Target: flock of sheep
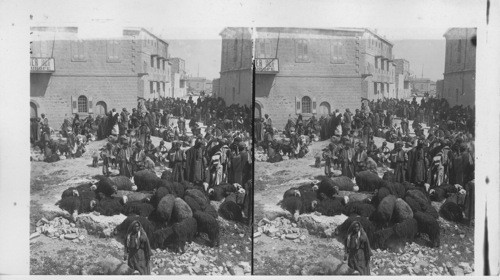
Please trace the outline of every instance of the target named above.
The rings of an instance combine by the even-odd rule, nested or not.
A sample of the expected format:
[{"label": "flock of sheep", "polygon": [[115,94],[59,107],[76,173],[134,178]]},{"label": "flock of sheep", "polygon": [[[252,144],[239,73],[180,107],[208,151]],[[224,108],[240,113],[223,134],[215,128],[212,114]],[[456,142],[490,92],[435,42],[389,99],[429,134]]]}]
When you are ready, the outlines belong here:
[{"label": "flock of sheep", "polygon": [[[460,185],[444,185],[430,189],[428,184],[419,184],[415,185],[407,182],[402,183],[394,182],[394,175],[387,171],[382,179],[375,173],[368,171],[358,172],[355,178],[356,184],[346,176],[327,178],[287,190],[283,195],[283,199],[279,204],[284,209],[289,211],[296,220],[299,214],[314,212],[318,212],[323,215],[332,216],[344,214],[349,218],[336,229],[336,234],[342,238],[346,235],[349,227],[353,221],[359,221],[366,232],[373,249],[402,248],[406,242],[413,242],[417,235],[424,234],[428,236],[431,247],[440,247],[440,227],[438,220],[440,215],[445,219],[459,222],[463,221],[463,213],[458,201],[466,195],[465,191]],[[431,201],[442,201],[445,200],[438,212],[431,204]],[[342,197],[341,193],[349,194]]]},{"label": "flock of sheep", "polygon": [[[69,212],[74,220],[81,213],[97,212],[101,215],[111,216],[121,214],[128,216],[115,230],[115,234],[124,236],[131,222],[139,219],[149,239],[152,249],[169,247],[178,252],[183,253],[186,242],[190,242],[201,233],[206,233],[208,237],[208,245],[212,247],[219,246],[220,238],[220,231],[217,219],[219,215],[223,218],[239,222],[243,221],[243,206],[248,204],[249,197],[251,193],[251,181],[246,184],[245,188],[238,184],[222,184],[209,189],[207,183],[201,182],[195,184],[185,181],[180,183],[171,181],[171,171],[164,171],[160,179],[154,172],[145,170],[134,173],[133,181],[124,176],[108,177],[100,176],[95,184],[91,182],[67,189],[62,193],[61,200],[56,203],[60,208]],[[223,201],[218,210],[211,204],[210,200]],[[245,215],[249,217],[250,213],[246,211]],[[251,209],[245,206],[245,210]]]}]

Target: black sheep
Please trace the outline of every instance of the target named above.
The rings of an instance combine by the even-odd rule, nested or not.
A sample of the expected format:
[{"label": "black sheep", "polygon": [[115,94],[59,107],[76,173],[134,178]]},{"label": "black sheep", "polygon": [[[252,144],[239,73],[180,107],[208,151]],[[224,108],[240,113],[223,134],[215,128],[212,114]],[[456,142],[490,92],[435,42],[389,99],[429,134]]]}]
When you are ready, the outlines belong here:
[{"label": "black sheep", "polygon": [[371,204],[360,201],[354,201],[346,204],[346,205],[343,212],[346,216],[357,215],[365,217],[370,218],[371,216],[376,210],[375,206]]},{"label": "black sheep", "polygon": [[172,215],[173,221],[180,222],[188,218],[192,217],[193,213],[190,207],[183,199],[179,198],[175,198],[174,206],[173,208]]},{"label": "black sheep", "polygon": [[417,212],[415,213],[414,214],[414,219],[417,221],[418,225],[418,229],[419,233],[424,233],[428,235],[431,242],[431,247],[439,247],[440,245],[440,228],[439,224],[436,219],[431,216],[431,215],[421,212]]},{"label": "black sheep", "polygon": [[189,196],[185,196],[187,197],[184,197],[184,201],[188,204],[192,211],[192,213],[194,213],[198,211],[203,211],[200,206],[196,201],[195,199]]},{"label": "black sheep", "polygon": [[301,194],[302,206],[302,212],[305,213],[309,213],[314,212],[316,207],[318,205],[312,202],[316,202],[317,204],[318,199],[316,193],[317,192],[305,192]]},{"label": "black sheep", "polygon": [[462,222],[464,218],[462,209],[461,208],[457,203],[450,201],[446,201],[446,202],[442,204],[440,208],[439,213],[444,219],[451,221],[458,222]]},{"label": "black sheep", "polygon": [[386,172],[385,172],[382,178],[385,181],[391,182],[395,182],[395,176],[393,172],[392,171],[388,171]]},{"label": "black sheep", "polygon": [[172,171],[168,170],[164,170],[166,171],[162,172],[161,177],[161,179],[163,179],[167,181],[171,181],[172,179]]},{"label": "black sheep", "polygon": [[172,182],[172,184],[173,194],[177,197],[184,198],[186,189],[186,186],[178,182]]},{"label": "black sheep", "polygon": [[353,191],[353,189],[355,185],[349,177],[345,176],[338,176],[340,177],[336,177],[330,178],[333,183],[342,191]]},{"label": "black sheep", "polygon": [[148,170],[142,170],[134,173],[134,182],[137,187],[138,192],[139,191],[153,191],[156,187],[160,180],[160,179],[155,173]]},{"label": "black sheep", "polygon": [[136,188],[129,178],[125,176],[117,176],[115,177],[111,177],[111,179],[115,184],[117,186],[117,190],[133,191],[137,189]]},{"label": "black sheep", "polygon": [[111,196],[114,197],[122,198],[124,203],[135,201],[148,202],[150,202],[153,195],[152,193],[140,192],[130,191],[126,191],[118,190],[116,194]]},{"label": "black sheep", "polygon": [[393,228],[395,235],[399,237],[399,239],[406,243],[407,242],[412,243],[416,235],[418,232],[418,225],[417,221],[413,218],[410,218],[394,225]]},{"label": "black sheep", "polygon": [[386,228],[376,231],[373,235],[373,239],[372,248],[377,249],[386,249],[388,248],[388,244],[390,240],[395,238],[395,233],[393,229],[394,228]]},{"label": "black sheep", "polygon": [[318,204],[315,210],[319,212],[323,215],[330,216],[340,215],[344,211],[345,203],[343,198],[340,198],[337,197],[333,198],[328,198],[321,200]]},{"label": "black sheep", "polygon": [[383,227],[388,225],[392,218],[395,206],[396,201],[396,197],[394,195],[390,195],[386,197],[378,204],[377,210],[373,215],[373,219],[378,225]]},{"label": "black sheep", "polygon": [[242,212],[240,206],[234,202],[230,201],[224,201],[219,207],[219,212],[220,216],[227,220],[237,221],[238,222],[242,221],[243,217],[242,216]]},{"label": "black sheep", "polygon": [[288,197],[297,196],[295,197],[300,197],[301,195],[301,194],[298,188],[294,187],[289,189],[283,194],[283,200],[287,198]]},{"label": "black sheep", "polygon": [[126,237],[126,235],[128,228],[132,222],[136,221],[136,220],[140,222],[144,230],[148,237],[148,239],[152,237],[155,230],[155,228],[153,224],[145,217],[143,217],[135,215],[130,215],[132,216],[129,216],[120,224],[113,230],[114,234],[119,236],[122,237]]},{"label": "black sheep", "polygon": [[150,200],[151,204],[155,207],[157,207],[162,198],[169,194],[171,194],[173,195],[171,191],[167,188],[165,187],[161,187],[157,189],[156,190]]},{"label": "black sheep", "polygon": [[395,203],[394,212],[393,219],[394,217],[395,222],[401,222],[407,219],[409,219],[413,218],[413,212],[411,208],[403,199],[399,198],[397,198]]},{"label": "black sheep", "polygon": [[123,214],[127,216],[133,214],[135,214],[143,217],[147,217],[154,211],[154,207],[149,203],[147,203],[139,201],[130,201],[125,204],[123,208]]},{"label": "black sheep", "polygon": [[375,196],[374,194],[373,201],[374,205],[378,206],[378,205],[383,199],[389,195],[391,195],[391,191],[386,187],[382,187],[375,191]]},{"label": "black sheep", "polygon": [[317,193],[319,187],[318,186],[318,185],[313,182],[311,183],[305,184],[300,186],[297,188],[299,191],[301,195],[305,193],[311,193],[309,192]]},{"label": "black sheep", "polygon": [[165,249],[168,245],[169,244],[174,244],[176,241],[172,225],[168,227],[156,230],[150,238],[149,240],[152,249]]},{"label": "black sheep", "polygon": [[168,222],[170,221],[173,210],[175,203],[175,196],[171,194],[168,194],[162,198],[159,203],[156,209],[154,217],[158,220],[164,222]]},{"label": "black sheep", "polygon": [[122,202],[123,202],[121,198],[103,197],[97,204],[94,210],[98,212],[102,215],[109,216],[117,215],[123,212],[123,207]]},{"label": "black sheep", "polygon": [[220,242],[219,229],[219,225],[216,219],[208,214],[198,211],[192,216],[196,219],[198,228],[198,232],[207,234],[210,242],[209,243],[210,247],[214,247],[214,246],[218,247]]},{"label": "black sheep", "polygon": [[231,193],[238,191],[238,187],[233,184],[220,184],[222,185],[215,186],[207,191],[210,199],[216,201],[220,201],[224,198]]},{"label": "black sheep", "polygon": [[454,186],[455,185],[447,184],[443,184],[443,185],[433,188],[429,191],[429,195],[432,201],[435,201],[440,202],[449,197],[449,195],[453,193],[457,193],[460,189]]},{"label": "black sheep", "polygon": [[110,179],[106,177],[105,177],[99,181],[96,185],[97,186],[96,191],[96,193],[100,193],[107,197],[110,197],[117,192],[117,187],[115,183]]},{"label": "black sheep", "polygon": [[70,188],[69,188],[64,191],[63,192],[61,196],[61,199],[64,199],[65,197],[78,196],[79,194],[76,188],[72,187]]},{"label": "black sheep", "polygon": [[361,171],[357,173],[356,174],[356,185],[358,185],[360,193],[361,192],[371,192],[378,189],[383,186],[383,182],[384,182],[376,173],[369,171]]},{"label": "black sheep", "polygon": [[60,208],[67,211],[73,218],[74,221],[75,219],[78,214],[91,212],[95,207],[97,203],[97,201],[93,199],[88,199],[82,198],[78,196],[70,196],[63,199],[62,199],[56,203]]},{"label": "black sheep", "polygon": [[339,188],[334,181],[330,178],[325,178],[318,184],[318,188],[317,195],[319,199],[331,198],[339,192]]},{"label": "black sheep", "polygon": [[299,197],[293,196],[283,199],[279,204],[282,209],[286,210],[291,213],[295,221],[296,219],[297,221],[298,215],[303,213],[302,204],[302,199]]},{"label": "black sheep", "polygon": [[206,208],[210,203],[206,195],[201,191],[197,189],[187,189],[184,196],[189,196],[196,200],[196,201],[200,206],[202,210]]},{"label": "black sheep", "polygon": [[198,231],[197,225],[197,221],[194,217],[189,217],[175,224],[172,226],[176,242],[176,250],[181,253],[181,254],[185,252],[185,246],[186,242],[192,242],[195,236]]},{"label": "black sheep", "polygon": [[156,190],[159,190],[161,188],[168,191],[168,193],[173,194],[175,194],[173,188],[173,182],[162,179],[160,179],[157,184],[156,186]]},{"label": "black sheep", "polygon": [[347,232],[351,224],[355,221],[356,221],[360,222],[369,240],[370,244],[373,242],[373,234],[375,231],[375,227],[374,225],[368,218],[359,216],[351,216],[347,219],[340,225],[335,229],[335,234],[338,235],[341,240],[344,240],[347,235]]},{"label": "black sheep", "polygon": [[[204,211],[203,212],[211,216],[216,219],[218,218],[218,213],[216,209],[211,205],[208,205]],[[193,213],[195,213],[194,210]]]}]

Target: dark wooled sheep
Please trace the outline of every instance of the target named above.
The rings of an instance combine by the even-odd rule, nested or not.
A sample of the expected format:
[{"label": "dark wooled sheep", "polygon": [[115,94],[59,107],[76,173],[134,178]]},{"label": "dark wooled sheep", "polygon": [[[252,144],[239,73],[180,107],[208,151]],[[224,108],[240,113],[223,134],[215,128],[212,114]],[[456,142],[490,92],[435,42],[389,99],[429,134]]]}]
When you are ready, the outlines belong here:
[{"label": "dark wooled sheep", "polygon": [[403,241],[404,243],[408,242],[412,243],[415,237],[418,232],[418,225],[417,221],[413,218],[409,218],[394,225],[393,228],[395,235],[399,237],[399,239]]},{"label": "dark wooled sheep", "polygon": [[151,199],[153,195],[152,193],[129,191],[118,190],[116,194],[112,195],[112,197],[122,198],[122,199],[125,204],[129,202],[136,201],[146,202],[150,202]]},{"label": "dark wooled sheep", "polygon": [[317,195],[319,199],[331,198],[339,192],[339,186],[330,178],[325,178],[318,184],[318,188]]},{"label": "dark wooled sheep", "polygon": [[147,234],[148,238],[152,238],[154,231],[155,233],[155,228],[153,224],[145,217],[143,217],[135,215],[130,215],[132,216],[129,216],[120,224],[114,229],[113,233],[121,237],[126,237],[127,231],[131,223],[137,220],[138,221],[140,222],[146,234]]},{"label": "dark wooled sheep", "polygon": [[393,217],[395,222],[399,223],[404,221],[404,220],[413,218],[413,212],[411,208],[403,199],[399,198],[397,198],[395,204]]},{"label": "dark wooled sheep", "polygon": [[238,192],[234,192],[236,193],[231,193],[223,200],[226,201],[231,201],[237,203],[238,205],[242,205],[244,202],[244,201],[246,194]]},{"label": "dark wooled sheep", "polygon": [[133,214],[135,214],[144,217],[149,217],[150,214],[154,211],[154,207],[149,203],[144,202],[140,201],[131,201],[124,204],[123,209],[123,214],[127,216]]},{"label": "dark wooled sheep", "polygon": [[103,197],[97,204],[94,210],[98,212],[102,215],[109,216],[117,215],[123,212],[123,201],[121,198]]},{"label": "dark wooled sheep", "polygon": [[88,199],[82,198],[78,196],[70,196],[62,199],[55,204],[59,206],[59,208],[60,208],[67,211],[70,215],[72,215],[73,220],[75,220],[77,215],[83,213],[88,213],[92,211],[95,207],[97,203],[98,202],[94,199]]},{"label": "dark wooled sheep", "polygon": [[439,247],[440,245],[440,228],[439,224],[436,219],[431,216],[431,215],[421,212],[417,212],[415,213],[414,214],[414,219],[417,221],[418,225],[418,229],[419,233],[424,233],[428,235],[431,242],[431,247]]},{"label": "dark wooled sheep", "polygon": [[433,188],[429,190],[429,197],[430,197],[432,201],[442,202],[444,199],[448,198],[451,194],[459,192],[461,188],[460,185],[443,184],[443,185],[436,187]]},{"label": "dark wooled sheep", "polygon": [[91,183],[85,183],[75,187],[71,187],[67,189],[64,191],[63,192],[61,196],[61,199],[69,196],[80,196],[80,193],[86,192],[90,192],[94,193],[97,188],[97,186]]},{"label": "dark wooled sheep", "polygon": [[118,176],[114,177],[111,177],[112,181],[114,182],[117,187],[118,190],[130,191],[134,191],[138,189],[137,188],[128,177],[124,176]]},{"label": "dark wooled sheep", "polygon": [[392,171],[389,171],[385,172],[382,178],[385,181],[391,182],[395,182],[396,177],[395,176],[393,172]]},{"label": "dark wooled sheep", "polygon": [[375,173],[370,171],[361,171],[357,173],[355,177],[356,181],[356,185],[359,187],[359,191],[371,192],[382,187],[384,181]]},{"label": "dark wooled sheep", "polygon": [[168,227],[156,230],[153,234],[149,239],[150,243],[152,249],[163,249],[167,248],[168,244],[174,244],[176,241],[172,225]]},{"label": "dark wooled sheep", "polygon": [[377,210],[373,215],[373,219],[378,225],[383,227],[388,225],[392,218],[394,211],[396,201],[396,197],[394,195],[390,195],[386,197],[378,204]]},{"label": "dark wooled sheep", "polygon": [[189,189],[185,191],[185,195],[183,196],[189,196],[196,200],[196,201],[200,206],[203,211],[210,203],[209,200],[205,194],[201,191],[196,189]]},{"label": "dark wooled sheep", "polygon": [[155,218],[163,222],[168,222],[170,221],[174,206],[176,197],[175,196],[171,194],[166,194],[160,201],[156,209],[155,214]]},{"label": "dark wooled sheep", "polygon": [[332,216],[339,215],[343,212],[345,207],[345,203],[344,198],[334,197],[336,198],[326,198],[320,201],[319,202],[315,210],[326,216]]},{"label": "dark wooled sheep", "polygon": [[298,188],[294,187],[289,189],[283,194],[283,199],[287,199],[285,198],[295,196],[300,198],[301,194]]},{"label": "dark wooled sheep", "polygon": [[340,225],[335,229],[335,234],[342,240],[344,240],[347,235],[347,233],[348,229],[353,222],[356,221],[360,222],[363,228],[366,233],[370,243],[374,242],[373,241],[373,234],[375,231],[375,226],[368,218],[360,216],[351,216],[347,219]]},{"label": "dark wooled sheep", "polygon": [[151,204],[155,207],[157,207],[162,198],[169,194],[175,195],[171,193],[169,189],[165,187],[161,187],[157,189],[156,190],[153,194],[150,200]]},{"label": "dark wooled sheep", "polygon": [[175,198],[175,201],[172,214],[172,220],[176,222],[180,222],[188,218],[192,217],[193,213],[190,207],[183,199],[179,198]]},{"label": "dark wooled sheep", "polygon": [[439,213],[444,219],[451,221],[458,222],[462,222],[464,218],[462,209],[461,208],[457,203],[450,201],[446,201],[446,202],[442,204],[440,208]]},{"label": "dark wooled sheep", "polygon": [[208,214],[199,211],[195,213],[194,213],[193,217],[196,219],[198,228],[198,232],[207,234],[210,242],[209,243],[210,247],[214,247],[214,246],[218,247],[220,243],[220,237],[219,233],[220,229],[219,230],[219,225],[216,219]]},{"label": "dark wooled sheep", "polygon": [[216,201],[220,201],[230,194],[231,193],[237,192],[239,188],[241,188],[242,187],[238,185],[240,184],[229,184],[225,183],[227,184],[222,184],[209,189],[208,192],[209,199]]},{"label": "dark wooled sheep", "polygon": [[162,172],[161,177],[161,179],[163,179],[167,181],[171,181],[172,179],[172,171],[170,170],[164,170],[166,171]]},{"label": "dark wooled sheep", "polygon": [[172,226],[176,242],[176,250],[181,254],[185,252],[185,246],[186,242],[192,242],[195,236],[198,231],[197,221],[194,217],[189,217],[177,223]]},{"label": "dark wooled sheep", "polygon": [[208,205],[206,209],[203,212],[211,216],[216,219],[218,218],[218,213],[216,209],[212,205]]},{"label": "dark wooled sheep", "polygon": [[395,238],[395,233],[393,229],[394,228],[386,228],[374,232],[373,237],[373,239],[372,248],[377,249],[386,249],[388,248],[388,244],[390,240]]},{"label": "dark wooled sheep", "polygon": [[314,212],[317,206],[318,199],[316,193],[317,192],[305,192],[301,194],[302,204],[302,212],[305,213],[309,213]]},{"label": "dark wooled sheep", "polygon": [[374,205],[378,206],[381,201],[386,197],[390,195],[391,195],[391,191],[386,187],[382,187],[375,191],[375,196],[374,194],[373,201]]},{"label": "dark wooled sheep", "polygon": [[302,185],[297,188],[301,194],[312,192],[317,193],[319,187],[318,186],[315,182],[310,182],[312,183],[304,184]]},{"label": "dark wooled sheep", "polygon": [[220,216],[227,220],[230,220],[239,222],[243,219],[241,207],[237,204],[235,202],[229,201],[224,201],[219,207],[219,212]]},{"label": "dark wooled sheep", "polygon": [[115,183],[109,178],[106,177],[102,179],[96,184],[97,188],[96,189],[96,193],[100,193],[104,195],[105,196],[109,197],[117,192],[117,187]]},{"label": "dark wooled sheep", "polygon": [[72,187],[70,188],[69,188],[64,191],[63,192],[61,196],[61,199],[64,199],[66,197],[78,196],[79,194],[76,188]]},{"label": "dark wooled sheep", "polygon": [[[298,215],[303,213],[302,205],[302,201],[301,197],[292,196],[284,199],[277,204],[280,205],[282,209],[286,210],[291,213],[295,221],[296,219],[297,221]],[[230,200],[225,200],[228,201]]]},{"label": "dark wooled sheep", "polygon": [[156,190],[162,188],[168,191],[168,193],[176,195],[173,189],[173,182],[162,179],[161,178],[158,182],[158,184],[156,186]]},{"label": "dark wooled sheep", "polygon": [[404,198],[406,194],[406,193],[409,189],[409,186],[406,184],[401,183],[397,182],[393,182],[383,181],[385,182],[381,185],[386,188],[390,191],[390,194],[394,195],[398,198]]},{"label": "dark wooled sheep", "polygon": [[138,192],[139,191],[153,191],[156,187],[160,180],[160,179],[155,173],[148,170],[142,170],[134,173],[134,182],[137,187]]},{"label": "dark wooled sheep", "polygon": [[203,211],[200,206],[196,201],[195,199],[189,196],[185,196],[187,197],[184,197],[184,201],[188,204],[192,211],[192,213],[194,213],[198,211]]},{"label": "dark wooled sheep", "polygon": [[425,194],[418,190],[414,189],[410,190],[408,190],[405,196],[405,198],[407,197],[411,197],[412,198],[419,204],[422,209],[426,209],[430,204],[431,202],[430,200]]},{"label": "dark wooled sheep", "polygon": [[172,184],[173,194],[177,196],[177,197],[184,198],[186,189],[186,186],[178,182],[172,182]]},{"label": "dark wooled sheep", "polygon": [[348,203],[347,203],[345,207],[343,212],[346,216],[357,215],[365,217],[370,218],[372,215],[376,210],[375,206],[369,203],[365,203],[360,201],[352,201]]},{"label": "dark wooled sheep", "polygon": [[349,177],[345,176],[338,176],[340,177],[335,177],[331,178],[331,179],[336,186],[338,186],[339,190],[344,191],[355,191],[354,189],[355,185]]}]

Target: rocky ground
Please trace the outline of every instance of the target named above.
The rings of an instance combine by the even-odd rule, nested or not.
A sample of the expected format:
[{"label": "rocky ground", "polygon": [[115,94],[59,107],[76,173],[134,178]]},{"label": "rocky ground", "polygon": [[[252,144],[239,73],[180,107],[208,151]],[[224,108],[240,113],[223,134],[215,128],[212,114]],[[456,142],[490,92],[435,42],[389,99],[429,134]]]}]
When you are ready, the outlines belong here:
[{"label": "rocky ground", "polygon": [[[348,217],[342,216],[328,217],[312,214],[300,215],[297,223],[291,222],[292,216],[277,205],[282,198],[284,192],[291,187],[295,187],[324,175],[323,167],[314,168],[314,156],[327,146],[328,141],[312,142],[309,153],[302,159],[288,159],[278,163],[256,162],[255,166],[254,249],[254,274],[265,275],[351,274],[353,272],[343,268],[343,245],[334,234],[334,228]],[[386,250],[374,250],[371,262],[371,274],[376,275],[472,275],[474,268],[474,227],[447,221],[439,217],[441,229],[441,248],[430,248],[423,237],[395,252]],[[383,139],[376,138],[376,145],[380,146]],[[439,208],[440,204],[432,202],[434,207]],[[378,173],[384,174],[381,168]],[[393,144],[388,143],[391,149]]]},{"label": "rocky ground", "polygon": [[[80,215],[75,225],[67,221],[68,214],[54,205],[60,198],[62,191],[69,187],[91,180],[93,176],[101,174],[101,165],[97,168],[92,167],[91,153],[104,145],[105,141],[90,142],[83,157],[75,159],[67,159],[52,163],[39,162],[35,161],[31,162],[30,257],[30,274],[43,275],[92,274],[111,274],[128,273],[126,264],[122,261],[124,249],[122,241],[111,234],[112,227],[125,219],[123,215],[107,217],[90,214]],[[251,227],[225,220],[219,217],[219,223],[221,227],[221,242],[219,248],[211,248],[206,245],[206,236],[202,235],[186,247],[186,251],[182,256],[169,250],[154,250],[152,258],[152,273],[160,275],[178,274],[207,275],[247,275],[251,273]],[[154,145],[159,145],[160,139],[152,136]],[[163,167],[157,167],[157,173],[161,174]]]}]

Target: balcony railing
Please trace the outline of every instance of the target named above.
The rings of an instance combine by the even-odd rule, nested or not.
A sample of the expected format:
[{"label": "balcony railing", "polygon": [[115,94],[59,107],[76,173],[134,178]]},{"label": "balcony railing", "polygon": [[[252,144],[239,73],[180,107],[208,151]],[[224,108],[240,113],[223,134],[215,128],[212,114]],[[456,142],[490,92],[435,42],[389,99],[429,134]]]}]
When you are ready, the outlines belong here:
[{"label": "balcony railing", "polygon": [[255,61],[255,70],[256,74],[275,74],[279,72],[279,62],[277,58],[256,58]]}]

